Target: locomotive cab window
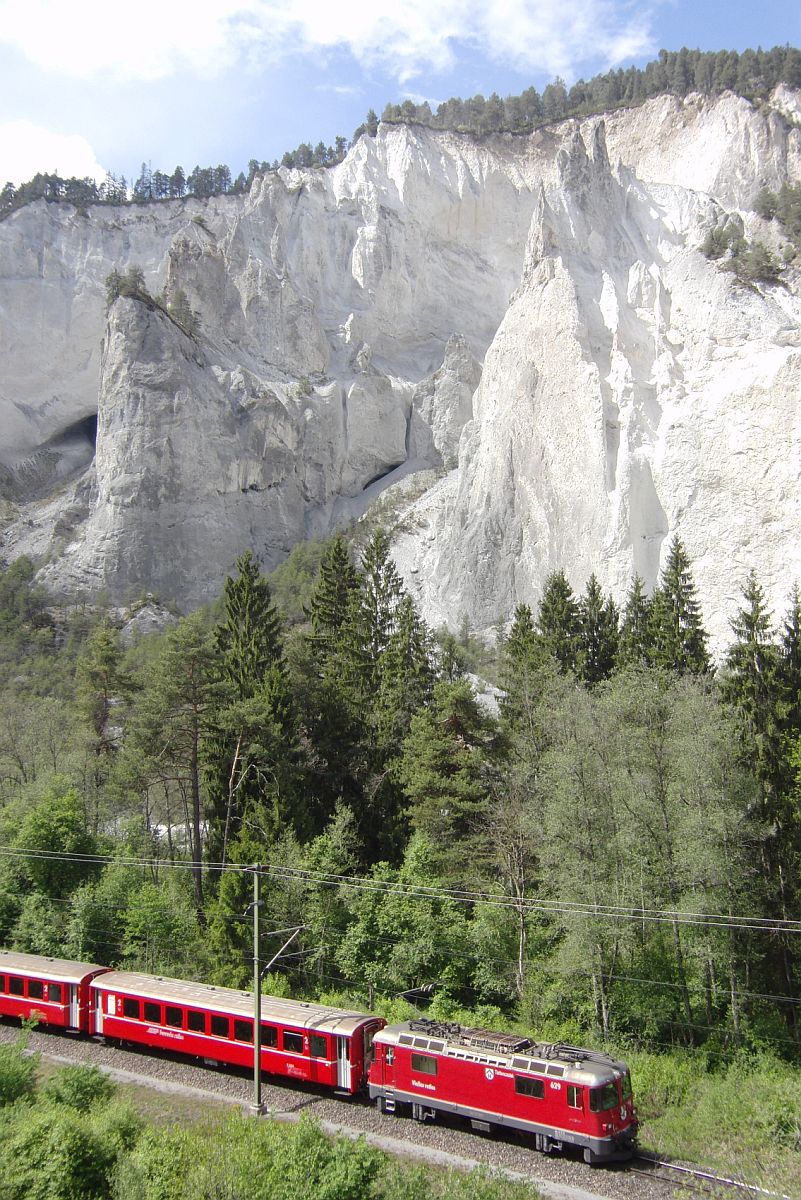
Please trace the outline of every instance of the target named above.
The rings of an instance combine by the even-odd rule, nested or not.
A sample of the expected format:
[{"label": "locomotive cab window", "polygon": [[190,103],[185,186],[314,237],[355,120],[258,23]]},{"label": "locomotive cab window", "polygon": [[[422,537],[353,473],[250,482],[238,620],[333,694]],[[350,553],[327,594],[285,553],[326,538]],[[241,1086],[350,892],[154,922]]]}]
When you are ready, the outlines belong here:
[{"label": "locomotive cab window", "polygon": [[152,1023],[161,1024],[161,1005],[151,1002],[144,1002],[144,1020]]},{"label": "locomotive cab window", "polygon": [[201,1012],[190,1009],[187,1013],[187,1028],[191,1031],[201,1033],[205,1033],[206,1026],[205,1021],[205,1014]]},{"label": "locomotive cab window", "polygon": [[618,1102],[618,1094],[616,1085],[613,1081],[599,1088],[590,1090],[590,1111],[597,1112],[607,1111],[615,1107]]},{"label": "locomotive cab window", "polygon": [[411,1054],[411,1062],[412,1070],[426,1075],[437,1076],[437,1059],[429,1054]]},{"label": "locomotive cab window", "polygon": [[181,1028],[183,1024],[183,1009],[167,1005],[165,1011],[165,1023],[171,1027]]},{"label": "locomotive cab window", "polygon": [[567,1089],[567,1102],[569,1107],[576,1109],[582,1109],[582,1090],[580,1087],[569,1085]]},{"label": "locomotive cab window", "polygon": [[24,980],[20,977],[10,976],[8,982],[8,990],[11,995],[24,996]]},{"label": "locomotive cab window", "polygon": [[283,1048],[291,1052],[299,1053],[303,1053],[303,1036],[298,1033],[287,1031],[283,1031]]},{"label": "locomotive cab window", "polygon": [[517,1094],[535,1098],[543,1098],[545,1093],[545,1088],[544,1081],[540,1079],[523,1077],[515,1077],[515,1090]]},{"label": "locomotive cab window", "polygon": [[310,1037],[310,1053],[312,1057],[324,1058],[328,1058],[328,1045],[327,1038],[321,1035],[313,1034]]},{"label": "locomotive cab window", "polygon": [[278,1032],[276,1027],[266,1024],[262,1024],[261,1029],[261,1041],[262,1047],[277,1048],[278,1044]]},{"label": "locomotive cab window", "polygon": [[6,992],[6,978],[4,975],[0,975],[0,992]]},{"label": "locomotive cab window", "polygon": [[28,984],[28,994],[29,998],[44,999],[44,986],[42,982],[43,981],[31,979]]},{"label": "locomotive cab window", "polygon": [[394,1061],[394,1046],[390,1045],[386,1047],[385,1060],[387,1065],[389,1066],[393,1065]]},{"label": "locomotive cab window", "polygon": [[133,998],[127,997],[123,999],[123,1014],[125,1018],[140,1020],[140,1000]]},{"label": "locomotive cab window", "polygon": [[229,1018],[212,1014],[211,1021],[211,1034],[216,1037],[229,1038]]},{"label": "locomotive cab window", "polygon": [[251,1021],[234,1019],[234,1039],[238,1041],[250,1043],[253,1041],[253,1026]]},{"label": "locomotive cab window", "polygon": [[57,983],[48,983],[48,997],[51,1002],[56,1003],[63,1003],[62,985]]}]

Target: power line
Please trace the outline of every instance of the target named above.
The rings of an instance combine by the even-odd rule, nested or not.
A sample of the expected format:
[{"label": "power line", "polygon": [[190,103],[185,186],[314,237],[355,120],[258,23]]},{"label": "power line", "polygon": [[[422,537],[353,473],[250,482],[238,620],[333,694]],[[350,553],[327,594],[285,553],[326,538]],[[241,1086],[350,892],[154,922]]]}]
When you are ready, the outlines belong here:
[{"label": "power line", "polygon": [[[382,880],[265,864],[263,873],[285,881],[395,895],[403,898],[449,901],[473,906],[480,905],[546,915],[581,916],[619,920],[772,933],[801,933],[801,920],[783,919],[730,914],[710,913],[569,901],[561,899],[504,897],[499,894],[418,884],[411,886],[390,880]],[[115,865],[140,869],[146,868],[195,870],[199,869],[215,873],[228,872],[245,873],[248,868],[244,865],[155,859],[122,859],[111,856],[45,852],[0,845],[0,854],[25,859],[96,865]]]}]

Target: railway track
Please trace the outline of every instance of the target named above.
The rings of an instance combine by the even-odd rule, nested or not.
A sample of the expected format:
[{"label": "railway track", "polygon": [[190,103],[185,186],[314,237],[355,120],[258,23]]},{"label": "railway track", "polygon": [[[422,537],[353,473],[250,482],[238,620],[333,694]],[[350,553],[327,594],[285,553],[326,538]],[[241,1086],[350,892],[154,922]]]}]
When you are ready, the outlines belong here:
[{"label": "railway track", "polygon": [[[699,1168],[667,1161],[641,1151],[625,1169],[627,1173],[672,1187],[690,1187],[697,1192],[712,1196],[734,1195],[771,1198],[771,1200],[794,1200],[784,1193],[773,1191],[729,1177]],[[650,1164],[647,1169],[634,1166],[639,1162]]]},{"label": "railway track", "polygon": [[[726,1187],[731,1181],[702,1172],[693,1180],[691,1170],[642,1154],[630,1166],[622,1164],[608,1168],[588,1167],[577,1154],[543,1155],[512,1134],[500,1132],[487,1137],[468,1131],[460,1122],[439,1121],[423,1125],[410,1119],[390,1119],[368,1104],[339,1100],[307,1088],[295,1088],[283,1081],[268,1081],[265,1076],[264,1099],[274,1119],[295,1121],[303,1111],[313,1114],[325,1128],[352,1136],[362,1135],[382,1149],[444,1166],[458,1164],[469,1170],[475,1164],[536,1184],[545,1200],[665,1200],[667,1186],[701,1191],[713,1196],[734,1195],[777,1198],[780,1194],[741,1185],[738,1192]],[[200,1099],[238,1105],[247,1112],[252,1095],[252,1081],[248,1072],[222,1072],[159,1052],[144,1053],[37,1029],[29,1037],[30,1048],[57,1062],[74,1061],[92,1063],[124,1083],[134,1083],[166,1093],[193,1094]],[[0,1042],[11,1042],[19,1036],[19,1026],[0,1020]]]}]

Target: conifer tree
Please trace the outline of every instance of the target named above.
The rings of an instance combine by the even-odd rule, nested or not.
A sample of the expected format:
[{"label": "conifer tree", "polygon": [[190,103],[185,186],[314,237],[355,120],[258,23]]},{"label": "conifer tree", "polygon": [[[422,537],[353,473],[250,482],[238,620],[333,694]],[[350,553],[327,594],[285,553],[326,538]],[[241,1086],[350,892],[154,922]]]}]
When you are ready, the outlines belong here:
[{"label": "conifer tree", "polygon": [[563,571],[555,571],[546,579],[537,619],[537,631],[546,650],[555,658],[563,672],[577,672],[578,661],[580,627],[578,603]]},{"label": "conifer tree", "polygon": [[310,640],[315,645],[317,653],[331,652],[340,637],[349,612],[349,600],[358,587],[359,576],[350,559],[345,541],[341,534],[337,534],[329,545],[321,561],[318,581],[306,614],[311,624]]},{"label": "conifer tree", "polygon": [[635,575],[625,605],[620,636],[620,665],[626,667],[645,667],[650,660],[651,652],[650,602],[646,593],[643,581],[639,575]]},{"label": "conifer tree", "polygon": [[297,763],[297,728],[284,659],[279,620],[268,584],[248,550],[236,561],[237,574],[226,579],[223,591],[224,615],[214,632],[220,665],[220,697],[215,715],[218,739],[209,761],[210,796],[212,807],[208,844],[212,861],[225,861],[230,844],[239,833],[247,809],[265,841],[286,820],[302,821],[302,815],[294,810]]},{"label": "conifer tree", "polygon": [[801,590],[796,583],[791,591],[789,608],[785,618],[781,640],[779,673],[782,687],[784,708],[783,719],[783,727],[786,735],[793,738],[801,737]]},{"label": "conifer tree", "polygon": [[619,613],[613,599],[604,597],[597,577],[593,574],[588,582],[586,590],[578,604],[578,617],[580,644],[579,660],[580,676],[584,682],[591,686],[611,676],[615,668],[618,654],[620,637],[619,628]]},{"label": "conifer tree", "polygon": [[708,638],[703,626],[700,607],[690,567],[690,561],[682,542],[676,534],[671,542],[667,561],[660,580],[660,584],[652,599],[650,616],[651,664],[680,674],[702,675],[712,670],[706,647]]}]

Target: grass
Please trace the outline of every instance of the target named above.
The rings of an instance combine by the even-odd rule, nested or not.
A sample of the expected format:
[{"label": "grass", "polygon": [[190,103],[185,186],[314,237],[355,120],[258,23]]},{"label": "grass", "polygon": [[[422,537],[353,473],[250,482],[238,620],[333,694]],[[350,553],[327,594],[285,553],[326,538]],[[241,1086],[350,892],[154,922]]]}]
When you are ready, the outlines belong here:
[{"label": "grass", "polygon": [[641,1122],[640,1145],[661,1155],[705,1166],[723,1174],[738,1174],[747,1182],[796,1198],[801,1196],[801,1074],[798,1069],[765,1055],[740,1058],[729,1065],[712,1070],[704,1055],[683,1054],[659,1055],[634,1052],[628,1055]]}]

